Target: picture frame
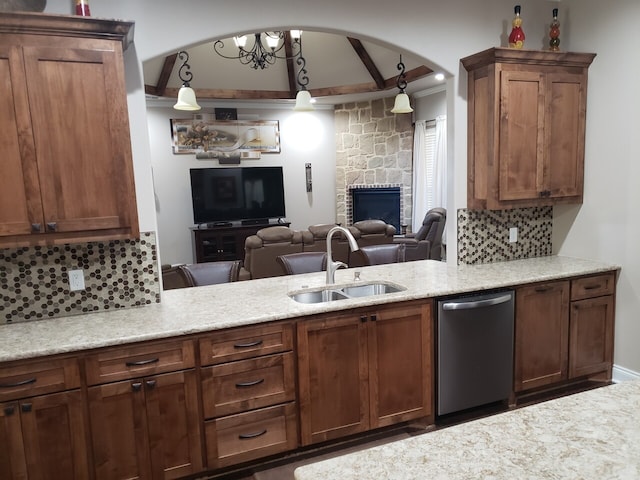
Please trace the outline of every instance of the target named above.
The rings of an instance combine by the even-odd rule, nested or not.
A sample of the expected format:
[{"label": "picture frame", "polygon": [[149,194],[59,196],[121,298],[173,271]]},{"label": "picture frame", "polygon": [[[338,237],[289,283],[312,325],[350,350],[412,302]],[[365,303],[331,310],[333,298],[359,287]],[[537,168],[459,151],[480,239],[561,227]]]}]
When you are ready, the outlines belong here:
[{"label": "picture frame", "polygon": [[255,120],[251,121],[239,120],[218,120],[202,117],[190,119],[171,119],[171,128],[174,154],[191,154],[201,152],[219,152],[224,153],[241,152],[280,153],[280,141],[279,120]]}]

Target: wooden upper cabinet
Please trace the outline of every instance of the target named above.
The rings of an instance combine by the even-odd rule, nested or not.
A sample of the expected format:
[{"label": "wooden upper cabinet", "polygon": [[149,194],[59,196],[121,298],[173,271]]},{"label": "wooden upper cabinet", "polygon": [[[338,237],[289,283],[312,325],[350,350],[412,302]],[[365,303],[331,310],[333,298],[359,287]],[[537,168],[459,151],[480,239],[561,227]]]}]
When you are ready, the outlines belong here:
[{"label": "wooden upper cabinet", "polygon": [[468,73],[468,207],[478,209],[501,209],[562,203],[581,203],[583,194],[584,148],[586,113],[587,70],[596,54],[521,50],[498,48],[492,48],[461,60]]},{"label": "wooden upper cabinet", "polygon": [[72,17],[25,14],[4,14],[0,20],[0,82],[3,92],[9,92],[0,99],[0,143],[3,147],[0,181],[0,247],[51,244],[81,241],[134,238],[139,236],[123,59],[123,50],[131,41],[132,23]]}]

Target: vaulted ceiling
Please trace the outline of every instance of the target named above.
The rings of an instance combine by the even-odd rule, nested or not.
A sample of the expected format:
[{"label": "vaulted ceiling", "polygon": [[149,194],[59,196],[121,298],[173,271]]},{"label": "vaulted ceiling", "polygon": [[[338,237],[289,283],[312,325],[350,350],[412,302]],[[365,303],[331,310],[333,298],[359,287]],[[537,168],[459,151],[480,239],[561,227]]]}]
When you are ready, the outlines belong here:
[{"label": "vaulted ceiling", "polygon": [[[320,32],[304,31],[302,35],[302,52],[306,62],[307,75],[309,79],[308,89],[319,104],[333,104],[392,96],[397,92],[398,64],[401,55],[405,68],[406,92],[412,94],[438,85],[441,81],[435,80],[435,72],[419,58],[406,52],[395,51],[383,46],[351,37]],[[183,49],[188,51],[190,70],[193,75],[191,83],[199,100],[213,99],[217,100],[256,101],[293,101],[298,87],[296,78],[299,68],[294,58],[280,59],[263,69],[254,69],[235,60],[223,58],[214,51],[213,41]],[[178,74],[182,61],[175,52],[165,57],[160,57],[144,62],[143,68],[146,94],[152,97],[163,97],[174,99],[182,83]],[[222,52],[228,56],[236,56],[238,51],[232,39],[221,39],[224,46]],[[291,50],[289,33],[285,31],[285,48],[278,54],[290,56],[297,53],[296,46]],[[247,48],[254,42],[250,37]]]}]

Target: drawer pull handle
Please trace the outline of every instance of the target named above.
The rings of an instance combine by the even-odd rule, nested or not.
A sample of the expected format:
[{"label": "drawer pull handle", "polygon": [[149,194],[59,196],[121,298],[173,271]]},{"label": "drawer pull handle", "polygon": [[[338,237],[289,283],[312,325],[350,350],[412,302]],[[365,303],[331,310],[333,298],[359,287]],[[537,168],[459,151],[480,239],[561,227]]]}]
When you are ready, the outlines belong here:
[{"label": "drawer pull handle", "polygon": [[264,430],[257,432],[245,434],[241,434],[237,436],[241,440],[243,440],[255,438],[263,435],[267,433],[267,429],[264,429]]},{"label": "drawer pull handle", "polygon": [[159,358],[154,358],[152,359],[143,360],[137,361],[130,361],[126,362],[126,366],[130,367],[133,366],[141,366],[159,362]]},{"label": "drawer pull handle", "polygon": [[4,408],[4,414],[7,416],[13,415],[15,412],[15,406],[11,405]]},{"label": "drawer pull handle", "polygon": [[236,383],[236,387],[238,388],[249,387],[254,386],[260,384],[264,382],[264,379],[258,379],[258,380],[246,382],[242,382]]},{"label": "drawer pull handle", "polygon": [[10,388],[22,386],[30,384],[35,383],[37,379],[34,377],[35,378],[30,378],[25,380],[13,383],[0,384],[0,388]]},{"label": "drawer pull handle", "polygon": [[21,405],[21,410],[26,413],[32,411],[32,404],[30,403],[25,403]]},{"label": "drawer pull handle", "polygon": [[238,343],[234,344],[234,348],[240,349],[241,348],[248,348],[258,346],[262,344],[264,342],[261,340],[257,340],[257,341],[246,343]]},{"label": "drawer pull handle", "polygon": [[156,381],[154,380],[149,380],[145,382],[147,383],[146,384],[147,388],[151,389],[155,388],[156,384]]},{"label": "drawer pull handle", "polygon": [[540,293],[546,292],[552,290],[553,287],[549,286],[545,286],[547,287],[537,287],[535,288],[535,292]]},{"label": "drawer pull handle", "polygon": [[599,284],[595,284],[597,285],[589,285],[584,287],[584,290],[593,290],[601,288],[601,285]]},{"label": "drawer pull handle", "polygon": [[141,382],[136,382],[131,384],[133,392],[137,392],[141,390],[142,384]]}]

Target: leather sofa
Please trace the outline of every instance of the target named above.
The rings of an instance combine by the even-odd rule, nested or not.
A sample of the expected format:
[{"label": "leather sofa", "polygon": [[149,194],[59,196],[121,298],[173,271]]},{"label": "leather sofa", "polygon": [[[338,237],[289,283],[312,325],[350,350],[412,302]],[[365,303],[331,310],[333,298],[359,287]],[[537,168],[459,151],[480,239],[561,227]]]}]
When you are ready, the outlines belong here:
[{"label": "leather sofa", "polygon": [[394,226],[386,223],[382,220],[371,219],[359,221],[353,224],[353,228],[357,230],[360,233],[356,239],[360,247],[389,243],[393,242],[394,237],[396,230]]},{"label": "leather sofa", "polygon": [[303,241],[302,232],[294,230],[285,226],[274,226],[259,230],[256,234],[248,237],[245,242],[245,251],[244,262],[239,274],[239,280],[244,280],[280,276],[285,274],[282,268],[277,262],[276,258],[279,256],[294,253],[299,253],[303,251]]},{"label": "leather sofa", "polygon": [[[329,231],[337,225],[334,224],[318,224],[309,226],[307,231],[303,232],[304,252],[326,252],[326,239]],[[332,243],[331,247],[333,260],[342,262],[348,264],[349,260],[350,248],[345,235],[341,232],[336,232],[332,238]],[[360,231],[354,227],[346,227],[358,242],[360,236]]]}]

